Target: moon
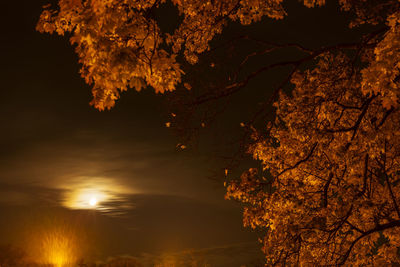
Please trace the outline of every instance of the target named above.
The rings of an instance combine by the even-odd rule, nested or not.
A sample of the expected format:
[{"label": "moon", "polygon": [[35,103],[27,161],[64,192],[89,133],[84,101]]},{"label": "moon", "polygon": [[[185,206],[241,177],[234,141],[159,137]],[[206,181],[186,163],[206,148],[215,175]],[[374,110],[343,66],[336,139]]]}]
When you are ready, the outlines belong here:
[{"label": "moon", "polygon": [[90,206],[95,207],[97,205],[98,201],[97,201],[96,197],[92,197],[91,199],[90,197],[89,204]]}]

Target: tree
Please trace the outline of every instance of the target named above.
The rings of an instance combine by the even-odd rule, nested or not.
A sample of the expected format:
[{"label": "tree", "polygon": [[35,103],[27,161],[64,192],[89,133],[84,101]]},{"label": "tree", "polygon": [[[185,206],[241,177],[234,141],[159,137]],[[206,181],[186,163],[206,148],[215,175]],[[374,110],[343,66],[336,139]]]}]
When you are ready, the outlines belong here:
[{"label": "tree", "polygon": [[140,267],[142,266],[136,259],[127,257],[119,257],[111,259],[105,264],[105,267]]},{"label": "tree", "polygon": [[[253,168],[243,173],[240,179],[231,181],[227,184],[227,198],[233,198],[245,203],[244,225],[265,230],[262,241],[267,265],[380,265],[399,264],[400,232],[400,116],[399,112],[400,94],[400,2],[396,0],[339,0],[340,7],[354,16],[349,27],[356,27],[365,24],[370,25],[359,42],[335,44],[317,49],[309,49],[297,44],[282,44],[260,41],[266,47],[264,51],[251,53],[242,61],[246,63],[249,57],[287,47],[297,48],[304,55],[299,59],[277,62],[262,67],[243,78],[236,76],[225,85],[214,88],[199,96],[191,103],[198,105],[231,95],[241,90],[255,77],[273,68],[284,66],[291,69],[274,92],[269,104],[275,101],[275,119],[264,123],[262,128],[255,126],[250,119],[244,126],[251,134],[251,140],[248,144],[248,152],[261,162],[263,172]],[[287,15],[280,0],[222,0],[218,1],[174,0],[169,1],[179,10],[179,25],[173,33],[163,33],[157,23],[156,12],[166,0],[147,1],[143,0],[60,0],[58,9],[45,8],[37,27],[38,31],[62,34],[69,32],[82,66],[81,73],[87,83],[93,84],[93,105],[100,110],[113,107],[121,92],[132,87],[139,91],[148,84],[161,93],[176,90],[181,82],[186,89],[191,89],[190,81],[184,82],[184,66],[196,64],[200,56],[211,49],[210,43],[230,21],[238,21],[245,26],[266,17],[282,19]],[[311,7],[325,5],[325,0],[303,0],[304,5]],[[281,89],[290,87],[290,82],[294,87],[290,95],[283,93]],[[251,40],[248,35],[241,39]]]},{"label": "tree", "polygon": [[22,249],[9,245],[0,245],[0,266],[5,267],[22,266],[25,262],[26,264],[26,254]]}]

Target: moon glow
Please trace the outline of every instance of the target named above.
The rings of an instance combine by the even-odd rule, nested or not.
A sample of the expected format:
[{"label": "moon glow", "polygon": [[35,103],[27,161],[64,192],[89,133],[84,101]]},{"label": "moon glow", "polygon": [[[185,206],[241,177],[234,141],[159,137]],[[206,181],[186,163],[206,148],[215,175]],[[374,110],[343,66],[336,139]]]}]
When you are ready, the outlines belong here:
[{"label": "moon glow", "polygon": [[97,201],[96,197],[92,197],[91,199],[90,197],[89,204],[90,206],[95,207],[97,205]]}]

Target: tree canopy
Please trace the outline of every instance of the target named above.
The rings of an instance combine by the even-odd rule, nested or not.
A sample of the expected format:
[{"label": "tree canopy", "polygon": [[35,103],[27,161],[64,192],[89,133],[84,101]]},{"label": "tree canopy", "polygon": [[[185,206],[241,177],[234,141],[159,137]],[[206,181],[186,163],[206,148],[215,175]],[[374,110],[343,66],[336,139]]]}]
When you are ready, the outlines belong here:
[{"label": "tree canopy", "polygon": [[[353,15],[348,27],[358,27],[363,24],[370,25],[359,42],[334,44],[316,49],[305,48],[300,44],[278,44],[265,41],[266,49],[261,53],[267,53],[283,47],[294,47],[303,53],[303,57],[265,65],[242,79],[234,79],[226,86],[198,98],[196,104],[233,94],[247,85],[250,80],[261,73],[279,66],[291,67],[288,75],[274,91],[272,101],[275,108],[274,119],[265,122],[262,129],[246,124],[251,133],[251,140],[247,145],[249,153],[262,164],[263,170],[249,169],[238,179],[227,183],[227,198],[237,199],[245,204],[244,225],[264,230],[262,241],[267,265],[380,265],[400,264],[400,112],[400,0],[338,0],[341,10]],[[82,78],[93,87],[93,105],[100,110],[112,108],[122,91],[133,88],[139,91],[149,85],[158,93],[174,91],[181,82],[189,91],[192,85],[183,81],[185,63],[195,65],[203,54],[211,49],[210,42],[233,20],[247,26],[264,18],[285,19],[284,0],[170,0],[60,0],[57,8],[46,6],[37,25],[39,31],[63,35],[68,33],[79,57]],[[173,32],[162,32],[155,13],[167,1],[179,11],[179,24]],[[324,6],[325,0],[303,0],[306,7]],[[291,93],[284,93],[281,89],[293,85]]]}]

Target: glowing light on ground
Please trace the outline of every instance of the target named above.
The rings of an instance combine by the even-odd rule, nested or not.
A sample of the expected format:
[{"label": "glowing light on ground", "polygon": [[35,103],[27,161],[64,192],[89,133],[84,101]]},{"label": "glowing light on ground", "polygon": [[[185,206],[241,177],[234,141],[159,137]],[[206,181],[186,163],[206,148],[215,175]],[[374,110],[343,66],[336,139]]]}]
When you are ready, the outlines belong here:
[{"label": "glowing light on ground", "polygon": [[52,229],[48,232],[44,233],[40,242],[41,244],[40,248],[42,256],[42,262],[45,264],[50,264],[56,267],[72,267],[76,264],[78,251],[77,244],[76,235],[70,230],[64,226],[57,229]]}]

